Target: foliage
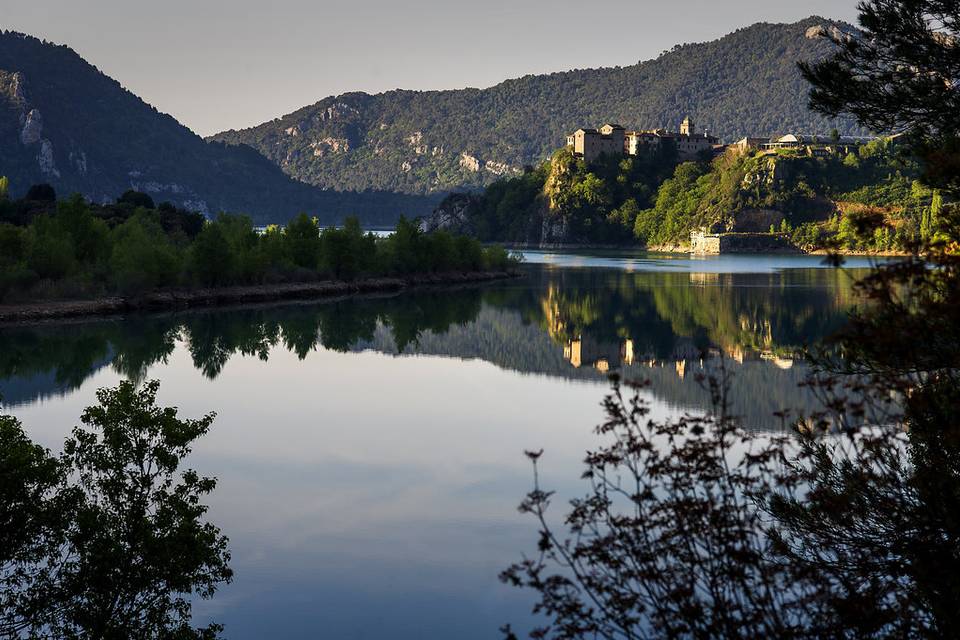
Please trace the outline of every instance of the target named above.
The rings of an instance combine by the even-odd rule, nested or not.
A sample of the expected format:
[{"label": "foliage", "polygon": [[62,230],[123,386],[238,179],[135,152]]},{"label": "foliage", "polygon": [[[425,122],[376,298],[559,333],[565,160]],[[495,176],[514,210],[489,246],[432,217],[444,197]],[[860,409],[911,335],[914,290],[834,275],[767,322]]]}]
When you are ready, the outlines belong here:
[{"label": "foliage", "polygon": [[[540,528],[538,553],[503,572],[503,581],[538,592],[536,610],[548,621],[531,637],[554,638],[713,637],[948,637],[958,623],[956,573],[960,565],[960,433],[955,417],[960,407],[960,335],[959,300],[960,265],[954,241],[943,240],[925,244],[923,256],[879,265],[855,286],[865,301],[846,326],[811,354],[816,369],[806,384],[819,408],[801,415],[787,407],[770,419],[767,433],[748,433],[728,406],[731,379],[722,360],[712,375],[700,377],[714,398],[710,412],[663,420],[651,416],[645,383],[615,383],[605,403],[608,419],[596,429],[603,443],[585,459],[586,496],[573,500],[561,526],[547,513],[553,498],[536,480],[542,452],[528,453],[534,463],[535,484],[520,509],[536,518]],[[953,207],[946,209],[940,230],[951,239],[960,229]],[[791,429],[773,432],[778,423]]]},{"label": "foliage", "polygon": [[33,624],[32,611],[36,603],[42,603],[45,597],[43,582],[46,576],[45,560],[55,557],[68,527],[62,520],[64,513],[76,507],[76,494],[58,490],[65,481],[65,469],[48,451],[30,441],[25,435],[19,422],[11,416],[0,416],[0,637],[17,637]]},{"label": "foliage", "polygon": [[194,441],[210,430],[213,414],[198,420],[180,420],[175,409],[156,406],[157,382],[149,382],[140,390],[126,381],[115,388],[98,391],[98,405],[88,408],[81,417],[85,427],[75,428],[59,460],[27,440],[18,422],[8,417],[0,418],[3,499],[0,504],[6,538],[0,565],[0,579],[5,587],[0,598],[0,631],[17,636],[71,638],[216,638],[220,628],[216,623],[198,630],[191,626],[191,597],[211,598],[220,584],[231,580],[227,542],[215,525],[203,520],[208,508],[200,501],[214,489],[216,481],[180,467]]},{"label": "foliage", "polygon": [[[538,555],[508,568],[502,579],[539,592],[537,610],[549,620],[533,637],[572,638],[691,637],[951,637],[959,624],[956,574],[960,565],[960,430],[955,417],[960,409],[960,299],[960,209],[935,199],[938,233],[931,235],[929,218],[910,258],[879,265],[856,286],[866,301],[837,335],[811,355],[817,371],[807,385],[823,407],[816,413],[790,418],[787,411],[777,414],[794,432],[761,438],[745,436],[726,410],[726,375],[706,379],[716,401],[707,417],[688,416],[676,421],[652,420],[640,392],[625,400],[617,383],[606,405],[609,420],[597,429],[608,441],[586,459],[587,497],[573,502],[564,538],[545,516],[552,495],[541,490],[535,475],[540,453],[534,453],[535,486],[520,508],[536,517],[541,529]],[[951,138],[957,129],[939,129],[956,118],[953,83],[943,84],[944,75],[915,72],[953,61],[951,36],[957,24],[956,2],[862,2],[861,23],[875,32],[867,43],[835,37],[844,48],[830,63],[803,69],[814,83],[813,103],[828,112],[852,111],[864,123],[884,122],[911,104],[928,111],[916,117],[925,138]],[[858,241],[864,232],[884,229],[870,222],[872,213],[837,220],[838,234]],[[942,175],[941,155],[927,156],[928,175]],[[934,185],[956,192],[948,181]],[[919,97],[933,82],[938,89]]]},{"label": "foliage", "polygon": [[[603,157],[589,166],[567,149],[561,149],[547,162],[521,176],[493,183],[481,196],[472,199],[468,204],[470,221],[478,238],[489,241],[540,242],[543,226],[563,228],[563,237],[551,241],[626,244],[632,241],[635,219],[650,202],[658,187],[671,173],[676,163],[675,152],[668,150],[649,156],[626,157]],[[440,207],[457,205],[460,197],[454,196]]]},{"label": "foliage", "polygon": [[115,205],[93,206],[78,196],[37,208],[33,202],[13,201],[0,211],[0,297],[18,298],[98,295],[111,292],[134,294],[176,286],[213,286],[310,281],[328,278],[348,280],[385,275],[410,275],[456,271],[510,270],[515,262],[501,248],[483,246],[475,240],[443,233],[424,234],[416,223],[402,217],[393,236],[381,239],[363,231],[357,218],[349,218],[344,226],[320,229],[318,220],[301,214],[285,228],[273,227],[259,234],[249,217],[221,214],[213,222],[164,202],[152,209],[150,199],[129,191]]},{"label": "foliage", "polygon": [[926,160],[925,182],[930,186],[960,192],[957,168],[960,163],[960,125],[956,79],[960,76],[960,64],[955,53],[955,43],[960,34],[960,8],[951,0],[886,1],[871,0],[860,4],[860,33],[830,36],[837,48],[833,54],[819,61],[800,63],[801,72],[813,86],[810,103],[817,112],[831,116],[843,113],[851,114],[872,130],[907,134],[917,153]]},{"label": "foliage", "polygon": [[[802,227],[798,245],[806,249],[820,249],[837,242],[842,248],[853,250],[902,250],[919,236],[924,223],[928,228],[937,193],[916,182],[922,171],[920,163],[887,138],[860,145],[848,143],[828,150],[826,157],[811,157],[797,148],[772,154],[764,152],[740,154],[731,151],[711,160],[678,163],[669,151],[656,155],[611,158],[603,157],[589,166],[566,149],[555,152],[551,161],[520,177],[494,183],[480,196],[453,195],[440,206],[439,213],[466,209],[468,221],[465,229],[486,240],[539,243],[543,242],[662,245],[685,243],[695,228],[729,231],[766,232],[771,226],[790,235]],[[843,232],[872,216],[874,226],[856,234]],[[552,235],[554,227],[561,229],[558,237]]]}]

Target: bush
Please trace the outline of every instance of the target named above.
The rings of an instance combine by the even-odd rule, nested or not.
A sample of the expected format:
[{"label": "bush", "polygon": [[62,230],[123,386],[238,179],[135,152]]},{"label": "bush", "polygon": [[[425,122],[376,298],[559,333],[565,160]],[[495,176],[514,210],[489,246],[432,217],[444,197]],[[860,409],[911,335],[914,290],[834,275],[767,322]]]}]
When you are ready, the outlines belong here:
[{"label": "bush", "polygon": [[53,187],[48,184],[44,183],[31,186],[28,190],[24,199],[28,201],[43,202],[56,202],[56,193]]},{"label": "bush", "polygon": [[302,212],[287,225],[284,234],[287,255],[294,265],[307,269],[316,269],[318,265],[320,241],[319,236],[319,227],[317,219],[312,219]]},{"label": "bush", "polygon": [[232,280],[234,269],[234,257],[221,225],[217,223],[209,223],[197,236],[190,248],[189,265],[190,274],[194,281],[203,285],[212,286],[229,284]]},{"label": "bush", "polygon": [[128,190],[121,195],[117,200],[117,204],[127,204],[136,207],[141,207],[147,209],[154,209],[155,207],[153,199],[148,194],[133,190]]},{"label": "bush", "polygon": [[71,236],[48,216],[39,216],[31,227],[28,242],[28,266],[42,278],[58,279],[63,278],[76,270],[76,264],[73,244]]},{"label": "bush", "polygon": [[126,293],[141,292],[148,289],[176,284],[181,269],[180,258],[176,250],[157,223],[148,220],[143,216],[135,216],[114,231],[112,255],[110,261],[112,280],[117,289]]}]

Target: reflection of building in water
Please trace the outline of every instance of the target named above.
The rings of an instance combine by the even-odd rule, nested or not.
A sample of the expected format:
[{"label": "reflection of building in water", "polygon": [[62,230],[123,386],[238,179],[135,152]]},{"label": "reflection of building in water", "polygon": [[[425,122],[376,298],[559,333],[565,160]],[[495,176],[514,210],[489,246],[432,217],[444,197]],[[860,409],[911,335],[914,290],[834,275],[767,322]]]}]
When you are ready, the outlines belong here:
[{"label": "reflection of building in water", "polygon": [[618,367],[624,364],[631,364],[633,360],[633,348],[632,341],[626,340],[621,343],[601,342],[595,340],[588,336],[581,336],[566,342],[564,349],[564,357],[573,367],[592,366],[602,373],[608,372],[611,368]]},{"label": "reflection of building in water", "polygon": [[564,359],[570,362],[575,368],[579,368],[582,364],[581,340],[579,339],[569,341],[564,348]]},{"label": "reflection of building in water", "polygon": [[681,380],[685,378],[686,368],[686,360],[680,360],[675,363],[676,371],[678,376]]},{"label": "reflection of building in water", "polygon": [[794,362],[793,358],[782,357],[770,351],[765,351],[760,354],[760,358],[773,363],[774,365],[783,370],[787,370],[793,367]]},{"label": "reflection of building in water", "polygon": [[759,359],[759,353],[753,350],[747,349],[738,346],[734,346],[725,350],[726,356],[733,360],[739,364],[743,364],[748,361],[755,361]]},{"label": "reflection of building in water", "polygon": [[588,336],[582,335],[574,339],[567,341],[564,347],[563,357],[575,368],[591,366],[604,374],[612,369],[642,363],[649,367],[661,366],[665,363],[676,363],[678,375],[683,379],[686,366],[684,362],[690,360],[702,360],[703,352],[688,338],[678,339],[671,353],[660,363],[655,353],[638,353],[634,341],[628,337],[618,343],[597,341]]},{"label": "reflection of building in water", "polygon": [[719,283],[721,274],[717,273],[689,273],[689,280],[691,284],[703,286],[706,285],[715,285]]}]

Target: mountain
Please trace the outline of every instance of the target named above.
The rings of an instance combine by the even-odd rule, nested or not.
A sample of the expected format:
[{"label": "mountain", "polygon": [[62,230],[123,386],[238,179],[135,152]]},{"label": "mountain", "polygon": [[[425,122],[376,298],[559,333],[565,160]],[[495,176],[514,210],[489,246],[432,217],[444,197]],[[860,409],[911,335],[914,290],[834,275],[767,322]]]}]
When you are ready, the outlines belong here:
[{"label": "mountain", "polygon": [[597,126],[604,122],[618,122],[630,128],[676,128],[683,116],[690,114],[701,127],[729,141],[748,135],[771,135],[784,132],[829,133],[835,125],[844,133],[861,133],[849,122],[832,123],[807,110],[807,86],[797,70],[796,61],[821,58],[834,46],[821,36],[821,27],[848,30],[853,28],[814,17],[794,24],[756,24],[710,43],[681,45],[653,60],[626,67],[578,70],[509,80],[491,88],[442,91],[393,91],[376,95],[355,92],[328,98],[283,117],[246,130],[218,133],[211,140],[252,146],[295,178],[324,188],[360,190],[369,189],[425,194],[486,185],[502,176],[520,173],[524,166],[543,160],[565,142],[565,134],[583,126]]},{"label": "mountain", "polygon": [[359,214],[368,224],[393,221],[400,213],[419,214],[430,209],[431,199],[382,193],[338,193],[297,182],[252,148],[206,141],[169,116],[156,110],[81,58],[73,50],[18,33],[2,32],[0,36],[0,174],[9,177],[14,196],[22,195],[34,183],[49,182],[63,195],[78,192],[95,202],[112,201],[127,189],[141,190],[160,200],[209,214],[224,210],[250,213],[259,223],[283,222],[299,211],[307,211],[330,223],[348,214]]}]

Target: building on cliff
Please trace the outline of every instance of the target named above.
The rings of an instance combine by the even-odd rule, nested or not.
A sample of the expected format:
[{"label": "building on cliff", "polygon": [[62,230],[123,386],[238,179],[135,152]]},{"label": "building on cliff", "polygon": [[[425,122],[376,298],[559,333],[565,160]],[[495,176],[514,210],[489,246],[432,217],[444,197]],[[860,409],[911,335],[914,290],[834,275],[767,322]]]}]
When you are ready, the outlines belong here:
[{"label": "building on cliff", "polygon": [[872,137],[851,137],[847,136],[787,134],[782,136],[769,138],[757,137],[746,137],[729,146],[734,151],[741,154],[761,152],[772,155],[782,150],[795,150],[812,157],[827,157],[837,155],[844,155],[878,138]]},{"label": "building on cliff", "polygon": [[622,126],[615,124],[606,124],[598,129],[580,129],[567,136],[567,146],[572,148],[573,152],[589,163],[594,161],[602,155],[621,155],[634,156],[653,152],[665,145],[674,145],[679,158],[684,159],[694,158],[704,151],[716,149],[720,144],[720,140],[705,133],[697,133],[695,123],[688,117],[681,123],[679,132],[671,132],[663,129],[627,131]]}]

